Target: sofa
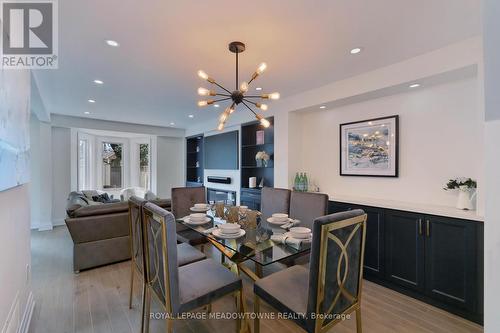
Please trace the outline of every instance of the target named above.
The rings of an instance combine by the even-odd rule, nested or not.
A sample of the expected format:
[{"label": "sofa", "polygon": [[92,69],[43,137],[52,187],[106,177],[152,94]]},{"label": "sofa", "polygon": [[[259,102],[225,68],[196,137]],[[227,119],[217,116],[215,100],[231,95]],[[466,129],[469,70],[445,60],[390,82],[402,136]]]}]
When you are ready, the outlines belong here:
[{"label": "sofa", "polygon": [[[65,221],[74,244],[73,251],[73,270],[77,273],[81,270],[130,259],[130,235],[128,215],[128,201],[123,201],[111,199],[107,202],[101,202],[90,199],[96,196],[81,192],[71,192],[68,197],[66,209],[67,215]],[[170,211],[171,204],[170,199],[158,199],[150,201]],[[96,194],[93,190],[91,194]]]}]

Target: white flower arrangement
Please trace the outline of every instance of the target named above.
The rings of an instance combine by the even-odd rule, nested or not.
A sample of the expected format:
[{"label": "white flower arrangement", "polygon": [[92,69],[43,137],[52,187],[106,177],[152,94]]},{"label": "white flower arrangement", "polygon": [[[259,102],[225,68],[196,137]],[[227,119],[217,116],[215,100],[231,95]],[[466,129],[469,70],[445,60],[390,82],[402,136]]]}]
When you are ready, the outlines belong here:
[{"label": "white flower arrangement", "polygon": [[269,161],[270,159],[269,153],[268,155],[265,151],[261,151],[257,152],[257,153],[255,157],[256,160],[260,160]]}]

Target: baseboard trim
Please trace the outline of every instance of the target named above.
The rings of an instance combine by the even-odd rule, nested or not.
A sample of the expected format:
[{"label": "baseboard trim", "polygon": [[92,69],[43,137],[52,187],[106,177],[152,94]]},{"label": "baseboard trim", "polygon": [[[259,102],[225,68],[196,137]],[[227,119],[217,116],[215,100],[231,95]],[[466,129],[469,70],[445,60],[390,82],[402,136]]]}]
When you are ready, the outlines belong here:
[{"label": "baseboard trim", "polygon": [[61,226],[65,225],[65,219],[63,218],[57,218],[59,219],[55,219],[53,222],[53,226]]},{"label": "baseboard trim", "polygon": [[42,224],[38,226],[38,231],[48,231],[53,230],[53,225],[51,224]]},{"label": "baseboard trim", "polygon": [[30,326],[31,321],[35,306],[36,302],[35,302],[33,293],[31,292],[30,292],[28,297],[27,302],[21,321],[18,333],[28,333]]}]

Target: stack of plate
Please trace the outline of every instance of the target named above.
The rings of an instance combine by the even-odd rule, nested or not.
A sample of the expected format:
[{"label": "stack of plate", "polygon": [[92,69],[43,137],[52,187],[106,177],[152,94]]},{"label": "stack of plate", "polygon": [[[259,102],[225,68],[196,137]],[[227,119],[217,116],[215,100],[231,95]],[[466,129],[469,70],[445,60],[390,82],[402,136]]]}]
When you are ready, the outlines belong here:
[{"label": "stack of plate", "polygon": [[227,223],[217,226],[219,227],[212,232],[214,236],[225,239],[238,238],[244,235],[245,235],[245,230],[241,229],[240,225],[236,223]]},{"label": "stack of plate", "polygon": [[281,225],[289,222],[290,220],[288,216],[288,214],[276,213],[275,214],[271,214],[273,215],[266,220],[271,224],[280,225]]},{"label": "stack of plate", "polygon": [[198,212],[205,212],[209,210],[211,206],[205,203],[197,203],[192,207],[190,209],[191,211]]},{"label": "stack of plate", "polygon": [[184,222],[189,223],[187,224],[199,225],[207,223],[211,221],[209,217],[204,213],[193,213],[188,216],[184,218]]}]

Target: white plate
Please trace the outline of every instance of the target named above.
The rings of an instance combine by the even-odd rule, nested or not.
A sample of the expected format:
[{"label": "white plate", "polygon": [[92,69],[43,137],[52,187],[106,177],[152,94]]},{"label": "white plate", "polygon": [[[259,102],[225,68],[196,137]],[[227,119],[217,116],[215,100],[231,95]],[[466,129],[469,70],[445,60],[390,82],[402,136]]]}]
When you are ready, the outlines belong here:
[{"label": "white plate", "polygon": [[289,218],[285,221],[276,221],[271,217],[270,216],[267,220],[268,223],[277,225],[281,225],[286,224],[292,221],[292,220],[293,219]]},{"label": "white plate", "polygon": [[289,229],[289,231],[293,236],[294,238],[301,239],[306,239],[311,237],[311,233],[312,233],[311,229],[304,227],[293,227]]},{"label": "white plate", "polygon": [[308,243],[312,241],[312,232],[309,238],[297,238],[292,236],[290,232],[286,232],[282,235],[285,237],[290,237],[301,241],[304,242]]},{"label": "white plate", "polygon": [[198,221],[191,221],[189,217],[190,216],[188,216],[183,219],[183,220],[185,223],[193,225],[202,225],[211,222],[211,219],[208,217],[207,216],[204,220]]},{"label": "white plate", "polygon": [[235,234],[222,234],[220,229],[216,229],[212,231],[212,233],[215,237],[225,239],[234,239],[239,238],[245,235],[246,234],[245,230],[241,229],[239,233]]},{"label": "white plate", "polygon": [[206,212],[210,209],[209,207],[205,208],[201,208],[191,207],[190,210],[194,212]]}]

